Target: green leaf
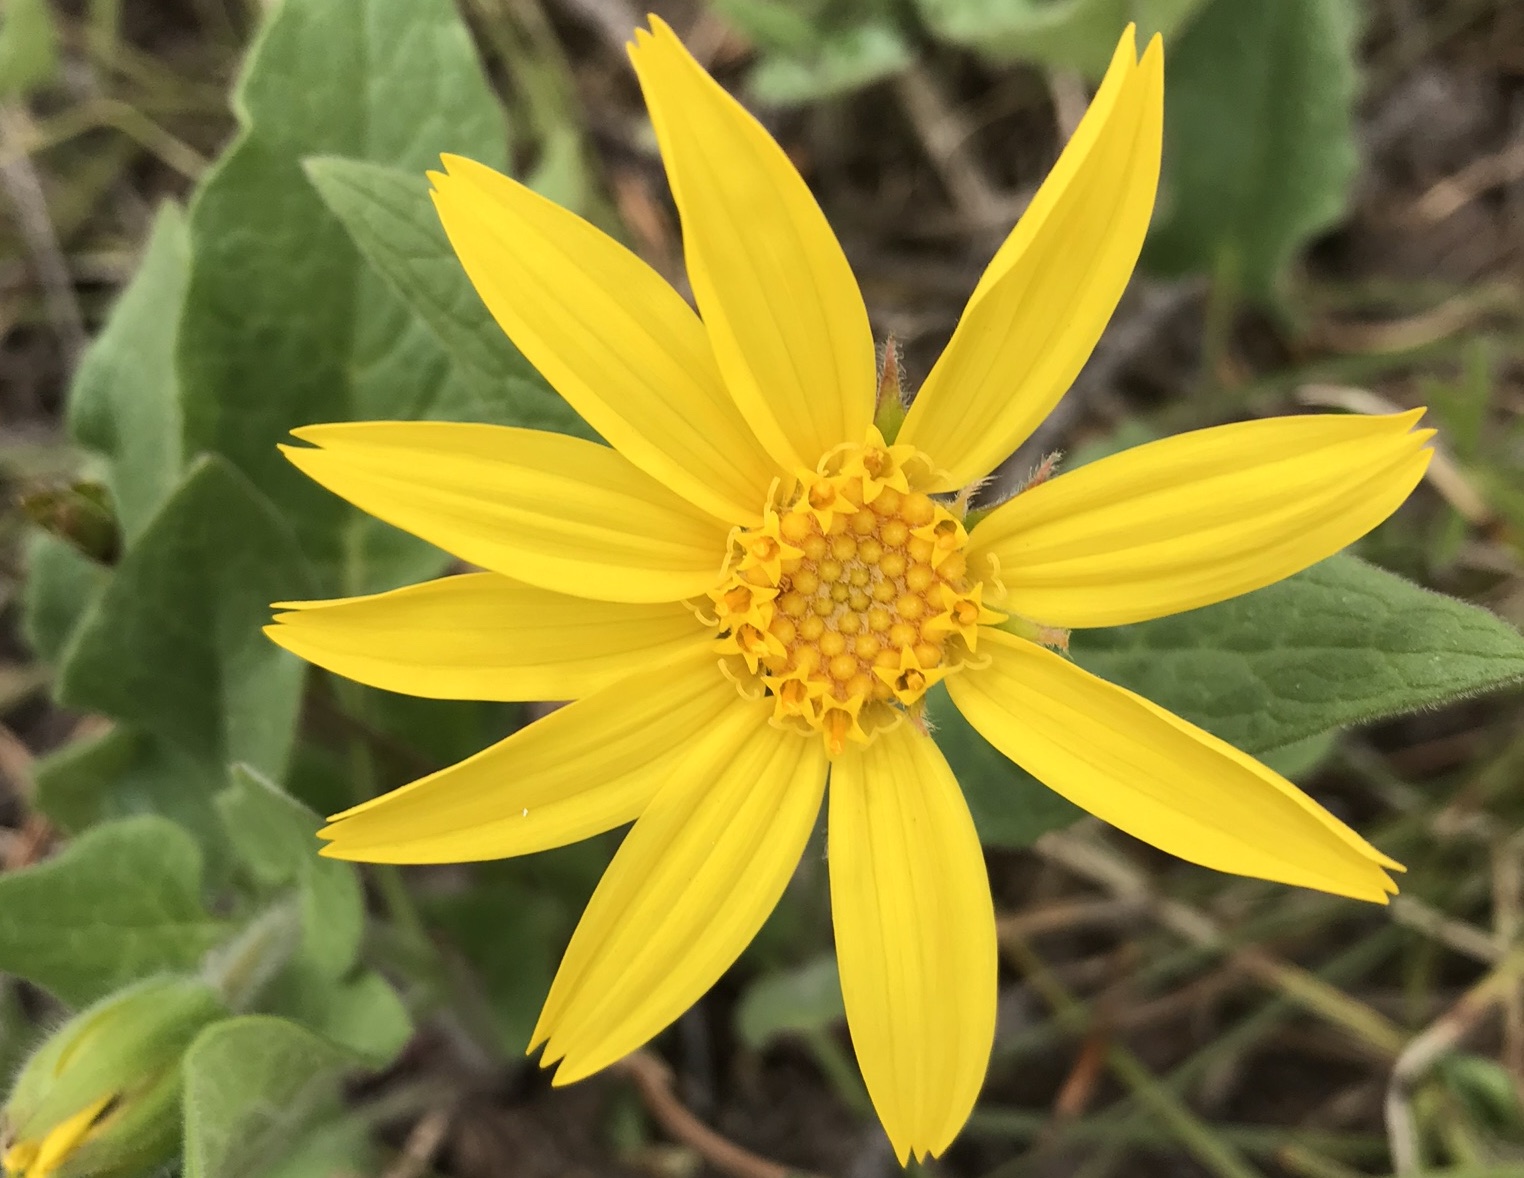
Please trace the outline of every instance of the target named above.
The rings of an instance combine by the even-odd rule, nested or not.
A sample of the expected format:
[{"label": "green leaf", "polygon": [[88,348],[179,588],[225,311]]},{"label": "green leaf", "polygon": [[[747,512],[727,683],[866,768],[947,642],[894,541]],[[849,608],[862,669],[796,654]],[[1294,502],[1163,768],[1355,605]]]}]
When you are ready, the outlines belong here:
[{"label": "green leaf", "polygon": [[22,634],[33,652],[45,663],[57,664],[83,616],[110,579],[110,571],[58,536],[38,530],[27,535],[25,560],[27,572],[22,589]]},{"label": "green leaf", "polygon": [[1424,589],[1350,556],[1341,554],[1274,585],[1221,604],[1130,627],[1076,632],[1071,647],[1077,662],[1200,725],[1247,752],[1258,754],[1340,727],[1433,706],[1524,681],[1524,636],[1487,611]]},{"label": "green leaf", "polygon": [[437,219],[424,176],[358,160],[325,157],[306,160],[307,174],[332,213],[342,222],[363,256],[407,307],[427,326],[473,395],[438,408],[467,419],[593,436],[592,431],[527,362],[495,322],[469,282]]},{"label": "green leaf", "polygon": [[1280,277],[1300,247],[1343,215],[1357,163],[1352,116],[1358,82],[1355,60],[1358,15],[1352,0],[1290,0],[1246,5],[1234,0],[1213,0],[1168,53],[1165,119],[1166,159],[1158,213],[1145,257],[1149,267],[1164,273],[1216,273],[1251,298],[1271,303]]},{"label": "green leaf", "polygon": [[334,1178],[339,1175],[380,1174],[384,1172],[370,1117],[361,1113],[343,1117],[331,1123],[321,1125],[303,1135],[285,1156],[279,1158],[272,1166],[261,1171],[260,1178]]},{"label": "green leaf", "polygon": [[818,0],[711,0],[717,13],[749,39],[765,49],[792,51],[805,51],[820,34],[826,13],[826,4]]},{"label": "green leaf", "polygon": [[140,814],[157,814],[170,819],[194,833],[211,857],[208,868],[214,882],[220,880],[226,866],[221,825],[213,806],[213,797],[223,783],[223,774],[169,744],[131,726],[117,726],[99,735],[75,741],[38,760],[34,766],[37,808],[64,831],[76,834],[100,822]]},{"label": "green leaf", "polygon": [[309,584],[296,544],[284,521],[240,474],[220,458],[200,459],[119,566],[111,582],[84,621],[59,673],[58,696],[65,705],[98,711],[141,727],[223,774],[229,761],[243,760],[276,779],[283,773],[294,731],[303,678],[303,664],[269,642],[261,632],[272,600],[300,596]]},{"label": "green leaf", "polygon": [[185,1126],[184,1171],[186,1178],[248,1178],[266,1171],[288,1154],[292,1141],[316,1124],[336,1119],[341,1107],[340,1079],[355,1064],[348,1052],[286,1019],[264,1015],[251,1015],[222,1021],[200,1034],[185,1056],[183,1101]]},{"label": "green leaf", "polygon": [[764,976],[748,986],[737,1007],[736,1026],[742,1041],[755,1050],[764,1049],[780,1036],[806,1034],[828,1030],[841,1023],[845,1015],[835,954],[826,954],[793,969]]},{"label": "green leaf", "polygon": [[1483,1056],[1465,1052],[1458,1052],[1440,1058],[1437,1070],[1445,1085],[1455,1095],[1470,1117],[1490,1131],[1514,1142],[1524,1139],[1524,1112],[1517,1089],[1508,1070],[1500,1064]]},{"label": "green leaf", "polygon": [[11,972],[43,987],[71,1006],[83,1006],[128,983],[159,972],[194,968],[205,952],[226,935],[229,926],[206,913],[201,901],[201,852],[192,838],[176,824],[159,817],[143,816],[103,825],[85,834],[56,857],[37,866],[0,876],[0,971]]},{"label": "green leaf", "polygon": [[[1070,649],[1076,663],[1159,704],[1295,778],[1310,774],[1328,753],[1336,729],[1524,682],[1524,637],[1485,610],[1436,594],[1349,556],[1341,554],[1277,584],[1214,606],[1128,627],[1075,632]],[[928,694],[928,716],[935,736],[962,786],[983,842],[993,846],[1024,846],[1082,814],[980,738],[939,687]]]},{"label": "green leaf", "polygon": [[853,91],[900,72],[910,64],[914,55],[903,30],[897,4],[879,0],[713,0],[716,11],[758,47],[760,57],[748,80],[748,87],[762,102],[778,105],[795,105]]},{"label": "green leaf", "polygon": [[297,959],[261,992],[260,1004],[272,1013],[291,1018],[378,1067],[389,1065],[412,1036],[412,1021],[394,987],[379,974],[368,970],[342,983],[321,972],[305,957]]},{"label": "green leaf", "polygon": [[72,434],[85,446],[106,456],[106,484],[125,540],[130,546],[177,484],[183,463],[178,384],[175,369],[177,329],[190,267],[189,238],[184,218],[177,205],[165,204],[159,212],[137,272],[116,303],[106,325],[87,352],[71,388],[67,418]]},{"label": "green leaf", "polygon": [[1136,22],[1140,46],[1157,33],[1163,34],[1173,52],[1173,37],[1200,10],[1203,0],[915,0],[923,20],[940,39],[964,46],[995,62],[1030,61],[1052,67],[1074,69],[1096,79],[1104,72],[1120,35],[1129,22]]},{"label": "green leaf", "polygon": [[453,151],[502,167],[506,128],[466,29],[450,0],[289,0],[270,7],[234,97],[241,133],[206,179],[191,208],[192,276],[178,347],[189,445],[225,454],[292,520],[326,590],[357,594],[429,576],[443,567],[444,555],[351,509],[293,469],[275,449],[293,427],[314,422],[427,417],[473,401],[431,333],[367,266],[302,171],[301,160],[316,155],[352,156],[420,173]]},{"label": "green leaf", "polygon": [[323,824],[315,813],[248,766],[235,764],[231,771],[232,785],[215,799],[231,844],[257,883],[267,890],[290,886],[299,888],[302,928],[302,956],[320,976],[338,979],[349,973],[358,957],[365,919],[364,901],[357,870],[347,862],[319,857],[316,832]]},{"label": "green leaf", "polygon": [[8,100],[22,98],[50,82],[58,71],[57,35],[47,0],[6,0],[0,14],[0,99]]},{"label": "green leaf", "polygon": [[823,33],[805,48],[790,52],[776,51],[764,53],[751,75],[748,85],[760,101],[777,105],[795,105],[849,93],[900,73],[912,63],[914,53],[893,21],[870,21]]}]

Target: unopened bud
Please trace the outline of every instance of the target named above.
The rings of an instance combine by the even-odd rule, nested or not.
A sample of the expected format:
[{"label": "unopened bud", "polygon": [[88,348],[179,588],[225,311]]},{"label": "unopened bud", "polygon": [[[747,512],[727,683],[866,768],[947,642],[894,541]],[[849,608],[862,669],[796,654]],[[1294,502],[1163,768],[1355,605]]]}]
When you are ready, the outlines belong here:
[{"label": "unopened bud", "polygon": [[874,423],[886,442],[892,444],[896,439],[906,415],[905,397],[902,385],[900,355],[897,341],[891,336],[885,341],[878,377]]},{"label": "unopened bud", "polygon": [[1067,652],[1069,647],[1070,631],[1064,628],[1041,625],[1017,616],[1008,618],[1000,623],[1000,628],[1018,636],[1058,651]]},{"label": "unopened bud", "polygon": [[72,1018],[42,1044],[21,1070],[0,1117],[0,1139],[7,1143],[0,1159],[5,1178],[126,1178],[153,1170],[174,1155],[180,1140],[181,1059],[199,1031],[228,1013],[213,987],[198,979],[176,976],[150,979],[109,996]]}]

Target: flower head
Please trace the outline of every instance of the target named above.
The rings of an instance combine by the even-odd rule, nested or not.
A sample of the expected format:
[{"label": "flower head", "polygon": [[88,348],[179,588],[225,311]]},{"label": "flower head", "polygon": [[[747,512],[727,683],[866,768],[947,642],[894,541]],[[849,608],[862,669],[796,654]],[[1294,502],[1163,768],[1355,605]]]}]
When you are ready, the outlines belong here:
[{"label": "flower head", "polygon": [[71,1178],[76,1175],[134,1175],[151,1171],[172,1156],[180,1141],[181,1058],[198,1031],[227,1013],[211,986],[193,978],[154,978],[117,993],[78,1014],[47,1039],[22,1068],[4,1108],[0,1169],[7,1178]]},{"label": "flower head", "polygon": [[656,19],[631,49],[679,210],[697,314],[643,262],[579,218],[482,165],[452,157],[432,180],[438,213],[475,288],[514,343],[610,445],[502,426],[389,422],[303,427],[287,457],[334,493],[484,569],[370,597],[283,605],[271,637],[309,661],[375,686],[432,697],[576,701],[467,760],[331,819],[326,855],[382,862],[468,861],[529,853],[635,821],[574,934],[533,1038],[561,1084],[588,1075],[638,1047],[699,998],[737,957],[781,896],[816,821],[829,778],[829,859],[836,944],[849,1026],[871,1097],[901,1158],[943,1151],[961,1128],[982,1083],[994,1030],[996,955],[992,903],[977,836],[956,780],[920,718],[924,691],[940,680],[979,732],[1055,790],[1122,829],[1203,865],[1382,902],[1391,862],[1273,771],[1151,703],[1082,671],[1054,650],[1071,627],[1115,625],[1185,611],[1261,587],[1330,555],[1387,517],[1417,483],[1428,459],[1414,418],[1298,417],[1238,424],[1167,439],[1041,482],[973,521],[964,495],[1030,434],[1074,380],[1121,296],[1142,246],[1159,173],[1164,61],[1157,37],[1139,59],[1129,29],[1088,112],[1045,183],[982,277],[947,348],[906,413],[875,416],[876,356],[863,301],[841,250],[800,176],[759,124],[705,74]]}]

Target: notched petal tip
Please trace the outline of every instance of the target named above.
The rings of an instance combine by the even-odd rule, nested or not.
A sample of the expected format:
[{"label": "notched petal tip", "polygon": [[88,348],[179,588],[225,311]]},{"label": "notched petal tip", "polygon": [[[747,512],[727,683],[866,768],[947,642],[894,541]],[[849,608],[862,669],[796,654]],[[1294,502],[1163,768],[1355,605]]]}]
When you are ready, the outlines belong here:
[{"label": "notched petal tip", "polygon": [[637,27],[635,31],[637,38],[643,34],[653,40],[667,40],[681,47],[681,40],[668,23],[660,16],[654,13],[648,13],[649,33],[646,29]]},{"label": "notched petal tip", "polygon": [[[1135,21],[1129,21],[1120,35],[1118,45],[1118,52],[1125,48],[1134,61],[1137,61],[1136,44],[1137,26]],[[1158,34],[1155,34],[1154,40],[1158,40]]]},{"label": "notched petal tip", "polygon": [[1396,895],[1400,889],[1396,883],[1379,864],[1385,857],[1367,857],[1368,881],[1357,885],[1350,886],[1337,893],[1358,901],[1384,905],[1388,904],[1392,895]]},{"label": "notched petal tip", "polygon": [[[290,436],[314,446],[320,446],[322,437],[332,429],[335,423],[313,423],[292,428],[289,432]],[[284,450],[294,448],[283,442],[279,447]]]},{"label": "notched petal tip", "polygon": [[651,24],[651,28],[638,25],[632,30],[632,39],[625,43],[626,52],[632,62],[635,62],[638,56],[651,54],[657,43],[656,30],[663,30],[670,34],[671,30],[661,19],[653,14],[648,14],[647,18]]},{"label": "notched petal tip", "polygon": [[452,153],[441,153],[440,159],[444,169],[444,173],[430,171],[428,175],[435,183],[436,187],[481,189],[506,177],[488,165],[466,156]]},{"label": "notched petal tip", "polygon": [[[557,1067],[551,1078],[551,1085],[555,1088],[564,1087],[577,1082],[592,1073],[584,1074],[568,1068],[564,1063]],[[542,1068],[556,1065],[542,1063]]]},{"label": "notched petal tip", "polygon": [[531,1035],[525,1055],[530,1055],[544,1047],[537,1065],[543,1071],[553,1071],[551,1081],[552,1087],[561,1087],[577,1082],[594,1074],[602,1068],[581,1066],[570,1057],[566,1048],[564,1035],[549,1023],[543,1011]]},{"label": "notched petal tip", "polygon": [[317,444],[301,446],[282,443],[276,446],[284,458],[304,474],[321,484],[323,480],[319,476],[317,472],[331,469],[332,459],[332,452]]}]

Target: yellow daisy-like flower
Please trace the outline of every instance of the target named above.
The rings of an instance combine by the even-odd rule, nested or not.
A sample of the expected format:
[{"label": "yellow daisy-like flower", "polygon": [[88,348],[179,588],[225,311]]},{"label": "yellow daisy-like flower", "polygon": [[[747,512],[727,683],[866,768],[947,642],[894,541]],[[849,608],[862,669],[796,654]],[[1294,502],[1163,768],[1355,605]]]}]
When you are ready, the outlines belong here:
[{"label": "yellow daisy-like flower", "polygon": [[1092,676],[1040,643],[1070,628],[1119,625],[1192,609],[1264,586],[1332,554],[1389,516],[1419,481],[1428,458],[1414,413],[1385,417],[1301,416],[1208,429],[1140,447],[1031,487],[968,526],[957,491],[980,481],[1051,411],[1095,345],[1134,268],[1151,214],[1160,160],[1163,72],[1159,39],[1138,59],[1129,29],[1088,112],[1028,210],[984,273],[951,340],[892,439],[875,430],[876,354],[862,298],[835,237],[786,155],[656,19],[631,48],[678,208],[697,313],[637,257],[576,216],[479,164],[451,157],[433,181],[441,221],[479,294],[523,354],[611,445],[508,427],[409,421],[300,428],[290,461],[339,496],[485,570],[368,597],[282,606],[272,638],[310,662],[376,687],[436,698],[576,701],[467,760],[332,818],[325,855],[408,864],[493,859],[551,848],[634,821],[572,939],[533,1037],[561,1084],[592,1074],[644,1043],[696,1001],[734,961],[780,898],[817,820],[829,777],[829,867],[837,953],[850,1033],[874,1104],[901,1159],[942,1152],[962,1127],[983,1081],[994,1030],[997,962],[992,902],[977,835],[955,777],[921,721],[922,692],[936,680],[990,743],[1058,792],[1121,829],[1197,864],[1382,903],[1396,865],[1272,770],[1144,699]]}]

